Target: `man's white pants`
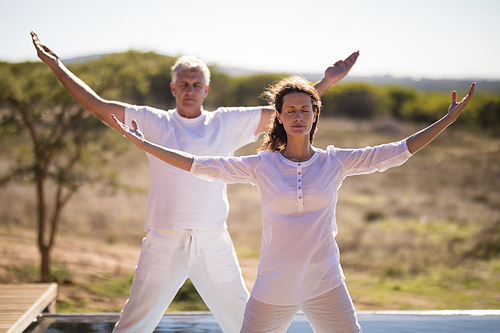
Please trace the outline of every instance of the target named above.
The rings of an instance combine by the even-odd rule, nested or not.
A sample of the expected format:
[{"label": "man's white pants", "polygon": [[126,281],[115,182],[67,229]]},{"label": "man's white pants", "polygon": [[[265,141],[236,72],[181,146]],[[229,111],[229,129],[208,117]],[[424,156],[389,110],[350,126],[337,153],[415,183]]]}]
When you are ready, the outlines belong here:
[{"label": "man's white pants", "polygon": [[128,332],[152,332],[156,328],[168,306],[188,276],[198,292],[225,333],[232,332],[239,332],[242,325],[245,306],[249,296],[242,277],[239,265],[230,236],[227,230],[198,230],[167,229],[149,231],[143,241],[141,253],[129,296],[113,332],[119,333]]}]

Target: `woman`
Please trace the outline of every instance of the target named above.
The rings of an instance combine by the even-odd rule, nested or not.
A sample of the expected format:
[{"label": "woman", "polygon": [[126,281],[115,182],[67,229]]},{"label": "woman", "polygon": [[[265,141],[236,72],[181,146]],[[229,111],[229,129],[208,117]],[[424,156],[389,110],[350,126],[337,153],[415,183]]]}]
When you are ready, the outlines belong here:
[{"label": "woman", "polygon": [[401,141],[362,149],[340,149],[330,145],[325,151],[312,145],[321,107],[320,98],[311,84],[300,77],[294,76],[280,81],[265,94],[276,110],[274,121],[258,155],[239,157],[199,157],[158,146],[145,140],[136,123],[131,130],[115,119],[123,134],[140,148],[170,164],[190,172],[198,177],[210,180],[220,180],[227,183],[250,183],[258,187],[262,196],[263,230],[258,274],[249,300],[246,307],[242,332],[285,332],[299,308],[306,314],[315,332],[361,332],[354,307],[344,282],[345,278],[339,262],[339,250],[334,239],[337,233],[335,212],[338,190],[346,176],[382,171],[400,165],[456,120],[471,98],[475,87],[473,83],[467,96],[457,103],[456,91],[452,92],[452,102],[446,115],[430,126]]}]

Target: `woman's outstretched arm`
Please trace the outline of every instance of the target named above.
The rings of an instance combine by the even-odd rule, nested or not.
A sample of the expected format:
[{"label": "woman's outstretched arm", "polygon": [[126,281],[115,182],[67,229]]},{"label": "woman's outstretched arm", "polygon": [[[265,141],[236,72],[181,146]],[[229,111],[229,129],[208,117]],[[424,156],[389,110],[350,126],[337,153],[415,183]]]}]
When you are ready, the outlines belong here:
[{"label": "woman's outstretched arm", "polygon": [[182,169],[186,171],[190,171],[194,158],[191,154],[176,150],[160,146],[146,140],[138,126],[137,121],[133,120],[132,121],[133,130],[124,124],[113,115],[110,116],[116,124],[117,131],[121,133],[139,148],[144,151],[155,156],[165,162],[175,167]]},{"label": "woman's outstretched arm", "polygon": [[448,113],[442,118],[433,124],[407,138],[406,141],[409,151],[413,154],[424,147],[436,137],[445,129],[456,120],[461,113],[465,108],[469,101],[472,97],[476,83],[472,83],[469,92],[462,100],[457,103],[457,95],[456,91],[452,91],[452,102],[448,110]]}]

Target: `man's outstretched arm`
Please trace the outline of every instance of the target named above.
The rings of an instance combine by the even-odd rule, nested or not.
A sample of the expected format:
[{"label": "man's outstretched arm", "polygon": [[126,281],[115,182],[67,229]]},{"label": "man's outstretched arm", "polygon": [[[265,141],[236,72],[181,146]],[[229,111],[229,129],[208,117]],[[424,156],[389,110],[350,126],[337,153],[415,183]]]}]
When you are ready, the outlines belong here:
[{"label": "man's outstretched arm", "polygon": [[314,86],[321,97],[329,88],[330,88],[341,80],[347,75],[354,65],[356,61],[359,56],[359,51],[356,51],[344,60],[340,60],[325,70],[325,74],[323,78],[319,81],[314,84]]},{"label": "man's outstretched arm", "polygon": [[111,120],[110,115],[113,114],[122,122],[124,122],[125,108],[125,104],[114,101],[110,101],[103,99],[93,91],[90,87],[65,67],[57,53],[45,45],[41,43],[36,33],[32,31],[31,34],[33,43],[37,52],[38,57],[46,64],[50,67],[67,90],[84,108],[96,116],[111,127],[117,130],[117,123]]}]

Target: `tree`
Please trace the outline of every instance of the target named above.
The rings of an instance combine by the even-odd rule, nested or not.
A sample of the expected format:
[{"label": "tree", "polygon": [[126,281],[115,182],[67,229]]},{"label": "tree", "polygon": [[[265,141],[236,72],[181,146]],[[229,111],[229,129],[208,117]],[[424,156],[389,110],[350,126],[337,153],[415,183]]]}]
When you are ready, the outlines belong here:
[{"label": "tree", "polygon": [[38,234],[38,245],[41,256],[41,278],[43,282],[52,280],[50,271],[51,251],[54,245],[62,210],[74,194],[82,185],[103,182],[112,186],[116,185],[115,179],[104,172],[104,166],[109,159],[124,150],[126,146],[121,139],[118,144],[104,124],[84,110],[79,104],[74,101],[46,66],[40,63],[26,63],[16,64],[0,63],[0,139],[16,152],[16,157],[9,171],[0,178],[0,186],[12,182],[27,182],[35,185]]},{"label": "tree", "polygon": [[[107,189],[117,189],[116,173],[112,172],[107,173],[105,167],[108,161],[131,145],[86,111],[70,96],[56,77],[45,64],[39,62],[12,64],[0,61],[0,141],[17,155],[8,173],[0,176],[0,187],[10,182],[21,182],[35,185],[38,234],[38,245],[41,255],[41,281],[52,281],[50,270],[50,253],[54,245],[62,210],[77,190],[83,185],[99,183],[105,185]],[[135,104],[148,104],[163,108],[175,106],[175,101],[169,92],[170,69],[176,58],[159,55],[151,52],[145,53],[130,51],[123,53],[113,54],[71,65],[71,70],[86,82],[101,96],[108,99],[115,99]]]}]

